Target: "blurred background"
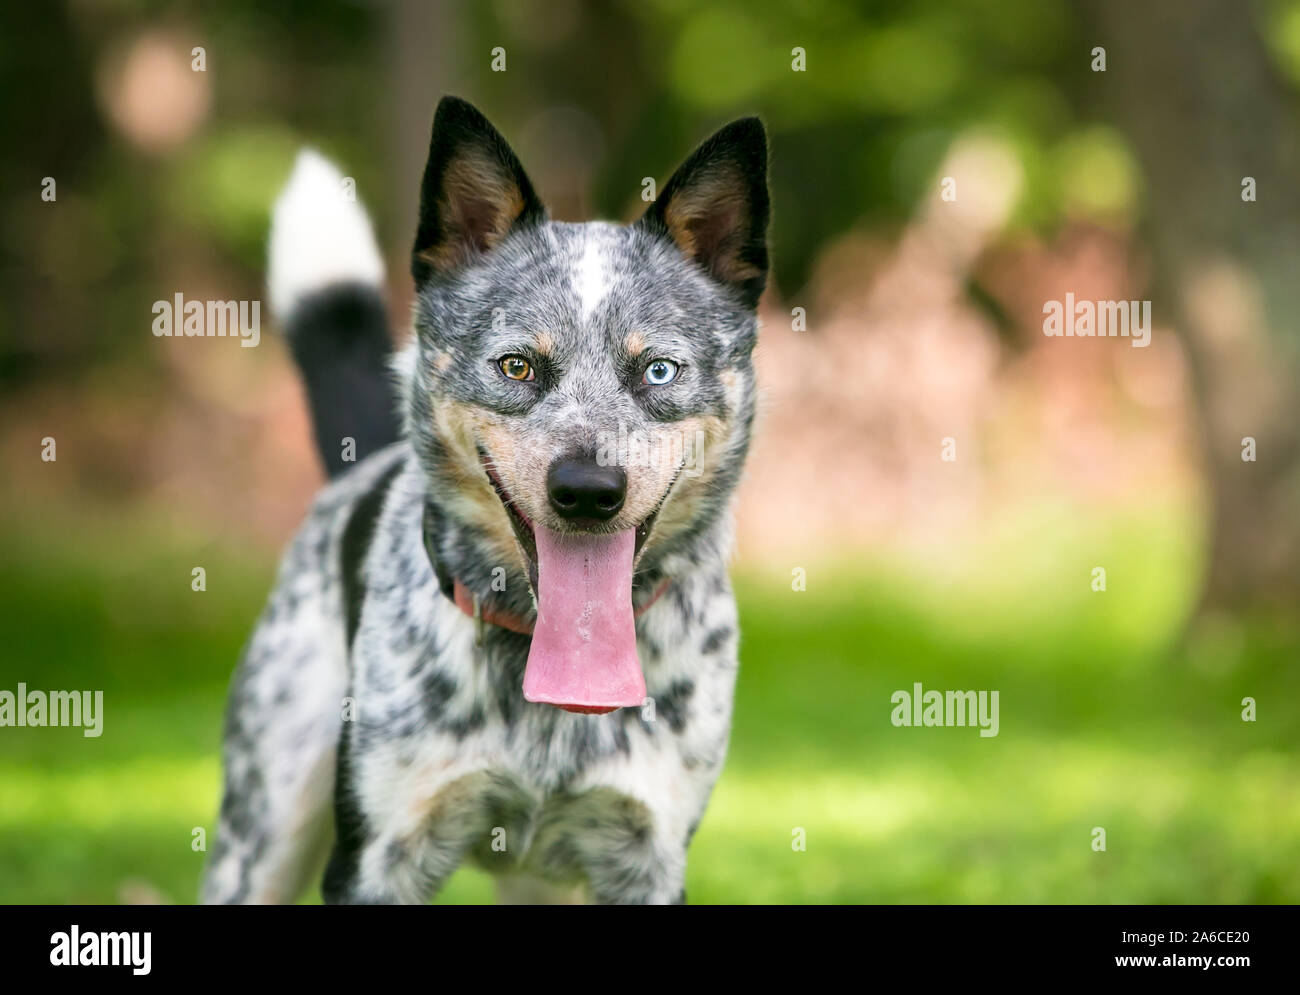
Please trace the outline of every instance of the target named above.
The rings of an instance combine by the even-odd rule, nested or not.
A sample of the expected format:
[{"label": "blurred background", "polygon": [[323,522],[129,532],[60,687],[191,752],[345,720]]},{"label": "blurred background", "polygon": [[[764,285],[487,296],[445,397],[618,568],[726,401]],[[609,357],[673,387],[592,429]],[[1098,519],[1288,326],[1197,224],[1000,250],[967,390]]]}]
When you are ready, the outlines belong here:
[{"label": "blurred background", "polygon": [[[0,275],[0,621],[0,689],[103,689],[104,735],[88,740],[76,729],[0,729],[0,902],[192,902],[204,854],[192,848],[195,828],[215,825],[223,691],[289,538],[321,480],[295,372],[265,308],[262,345],[152,335],[153,301],[261,299],[269,208],[301,145],[317,146],[353,177],[389,259],[392,316],[406,329],[417,186],[437,97],[456,92],[480,106],[509,139],[557,219],[635,218],[644,176],[662,181],[695,144],[731,116],[759,112],[772,133],[774,274],[762,307],[763,417],[737,510],[742,663],[731,757],[693,847],[687,891],[695,902],[1300,902],[1300,280],[1295,279],[1300,218],[1300,2],[971,0],[765,4],[677,0],[220,3],[63,0],[6,6],[0,31],[3,271]],[[893,728],[889,695],[913,687],[999,690],[1002,731]],[[1044,336],[1042,306],[1069,293],[1086,300],[1152,300],[1152,342]],[[460,871],[439,901],[490,901],[486,877]]]}]

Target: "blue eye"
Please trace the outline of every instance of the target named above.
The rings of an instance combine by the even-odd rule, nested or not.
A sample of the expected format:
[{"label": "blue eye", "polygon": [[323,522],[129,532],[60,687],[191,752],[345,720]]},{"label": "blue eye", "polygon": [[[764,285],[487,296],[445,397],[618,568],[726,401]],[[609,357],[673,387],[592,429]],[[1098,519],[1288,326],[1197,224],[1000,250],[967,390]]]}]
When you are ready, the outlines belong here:
[{"label": "blue eye", "polygon": [[672,382],[677,375],[679,368],[675,362],[665,359],[658,359],[653,361],[646,367],[643,377],[643,382],[650,385],[662,385]]}]

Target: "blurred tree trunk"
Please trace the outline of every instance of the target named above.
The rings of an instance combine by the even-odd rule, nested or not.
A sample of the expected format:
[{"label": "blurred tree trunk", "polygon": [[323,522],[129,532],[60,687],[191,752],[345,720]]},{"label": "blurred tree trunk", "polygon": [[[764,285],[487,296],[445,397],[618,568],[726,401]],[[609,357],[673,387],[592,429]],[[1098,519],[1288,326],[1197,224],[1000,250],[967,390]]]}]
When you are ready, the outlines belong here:
[{"label": "blurred tree trunk", "polygon": [[392,198],[395,223],[387,254],[390,264],[390,283],[398,292],[393,314],[398,316],[399,338],[405,335],[413,290],[408,274],[410,251],[417,221],[420,182],[429,148],[430,130],[437,101],[446,93],[453,92],[462,70],[461,59],[465,44],[461,0],[389,0],[386,45],[390,77],[382,91],[389,136],[390,174],[394,187]]},{"label": "blurred tree trunk", "polygon": [[[1294,96],[1275,74],[1257,26],[1259,12],[1254,5],[1208,0],[1084,0],[1083,62],[1094,45],[1106,47],[1107,71],[1091,73],[1082,90],[1101,103],[1097,109],[1125,130],[1143,165],[1147,183],[1147,238],[1156,271],[1153,305],[1156,323],[1173,323],[1183,337],[1192,363],[1212,505],[1209,565],[1201,610],[1271,607],[1294,610],[1300,598],[1300,372],[1297,326],[1300,321],[1300,177]],[[1243,438],[1256,440],[1256,462],[1243,461]],[[1243,200],[1244,178],[1255,179],[1257,202]]]}]

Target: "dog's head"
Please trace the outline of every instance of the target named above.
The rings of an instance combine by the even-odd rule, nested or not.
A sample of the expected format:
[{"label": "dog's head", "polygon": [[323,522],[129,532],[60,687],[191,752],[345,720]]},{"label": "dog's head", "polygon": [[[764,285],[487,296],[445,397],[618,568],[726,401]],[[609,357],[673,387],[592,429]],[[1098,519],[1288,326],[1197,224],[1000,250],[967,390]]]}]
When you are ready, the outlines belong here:
[{"label": "dog's head", "polygon": [[[569,668],[594,643],[605,657],[625,655],[632,624],[632,580],[673,574],[675,557],[711,535],[737,481],[753,415],[752,351],[757,331],[755,310],[767,273],[766,137],[757,118],[740,119],[717,132],[686,159],[639,221],[629,226],[552,223],[513,151],[485,118],[464,100],[445,98],[436,112],[412,259],[416,286],[417,367],[410,388],[410,429],[440,513],[451,523],[440,536],[438,555],[461,560],[453,547],[472,538],[480,555],[536,591],[538,613],[529,676],[541,642],[555,668]],[[635,687],[581,690],[590,675],[552,676],[524,686],[530,698],[590,710],[631,702]],[[482,591],[496,590],[479,567]]]}]

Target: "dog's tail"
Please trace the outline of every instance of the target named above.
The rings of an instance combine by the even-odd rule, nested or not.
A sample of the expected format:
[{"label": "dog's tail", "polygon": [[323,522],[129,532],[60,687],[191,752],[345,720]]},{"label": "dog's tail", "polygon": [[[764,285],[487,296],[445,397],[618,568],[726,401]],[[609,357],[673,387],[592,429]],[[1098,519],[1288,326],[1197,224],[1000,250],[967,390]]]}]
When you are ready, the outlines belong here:
[{"label": "dog's tail", "polygon": [[383,295],[384,267],[369,220],[344,185],[344,178],[332,164],[312,150],[301,151],[287,186],[275,205],[271,226],[268,281],[271,307],[286,335],[305,383],[318,450],[330,478],[398,438],[400,429],[390,364],[392,345]]}]

